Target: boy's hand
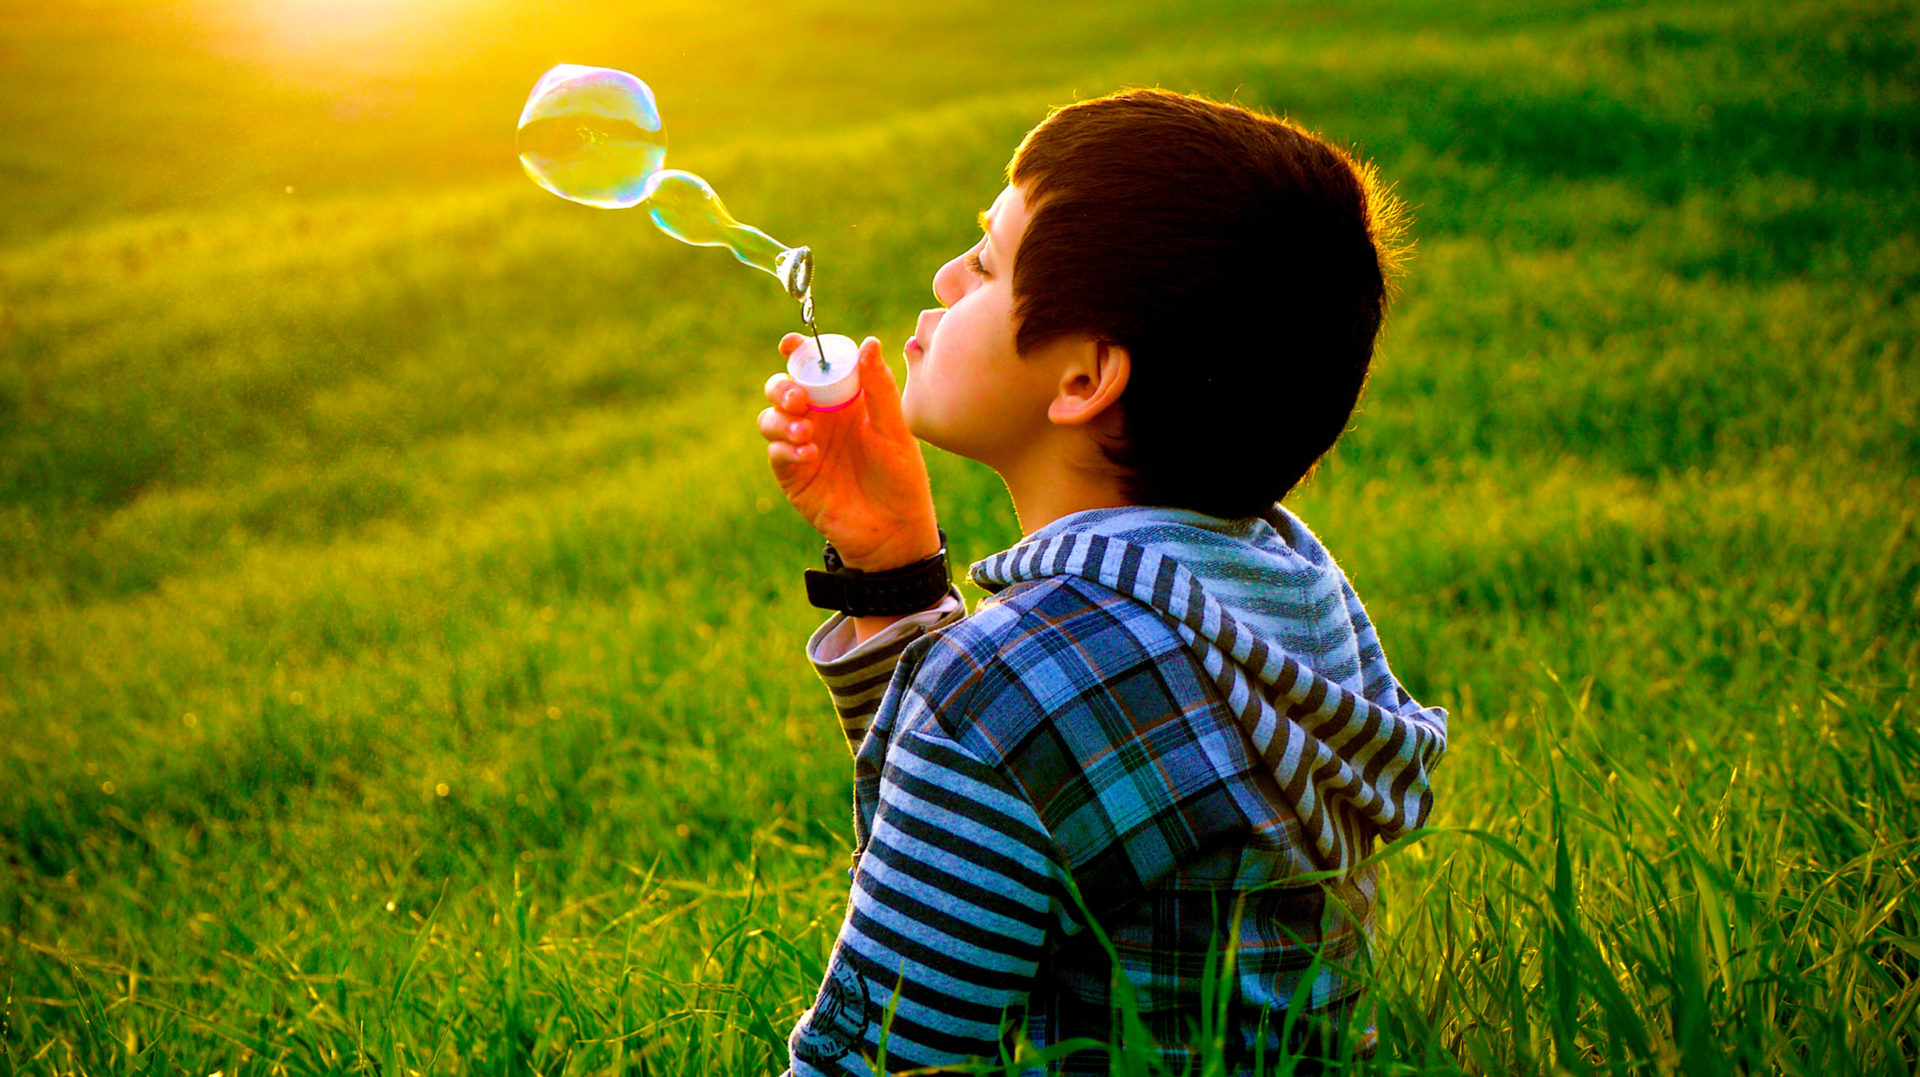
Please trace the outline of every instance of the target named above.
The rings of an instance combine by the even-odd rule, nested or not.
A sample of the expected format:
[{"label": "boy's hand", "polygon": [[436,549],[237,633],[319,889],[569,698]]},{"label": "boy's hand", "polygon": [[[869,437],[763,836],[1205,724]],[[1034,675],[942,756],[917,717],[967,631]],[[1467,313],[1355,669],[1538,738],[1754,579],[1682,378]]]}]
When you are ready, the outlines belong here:
[{"label": "boy's hand", "polygon": [[[769,443],[768,460],[788,502],[836,549],[848,567],[871,572],[900,567],[937,553],[940,547],[926,468],[917,441],[908,430],[901,409],[900,394],[875,337],[867,337],[859,348],[860,397],[836,412],[810,412],[805,390],[782,371],[768,380],[765,391],[772,405],[759,415],[759,429]],[[793,332],[780,340],[781,357],[789,357],[805,338]]]}]

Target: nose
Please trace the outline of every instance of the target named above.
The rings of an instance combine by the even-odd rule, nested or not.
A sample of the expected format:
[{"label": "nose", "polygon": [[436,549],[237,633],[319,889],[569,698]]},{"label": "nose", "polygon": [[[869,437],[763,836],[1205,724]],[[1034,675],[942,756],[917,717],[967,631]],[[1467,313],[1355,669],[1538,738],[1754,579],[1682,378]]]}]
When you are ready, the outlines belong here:
[{"label": "nose", "polygon": [[932,290],[937,302],[944,308],[951,307],[965,292],[966,279],[968,275],[964,263],[965,253],[950,260],[939,269],[933,277]]}]

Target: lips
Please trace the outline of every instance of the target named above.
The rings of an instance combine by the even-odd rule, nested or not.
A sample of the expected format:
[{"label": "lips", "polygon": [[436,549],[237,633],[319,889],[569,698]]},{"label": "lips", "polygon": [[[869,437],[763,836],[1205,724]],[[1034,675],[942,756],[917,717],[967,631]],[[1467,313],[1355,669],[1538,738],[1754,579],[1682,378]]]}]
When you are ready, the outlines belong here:
[{"label": "lips", "polygon": [[931,344],[936,327],[946,312],[944,308],[922,310],[918,318],[914,335],[907,345],[909,351],[922,355]]}]

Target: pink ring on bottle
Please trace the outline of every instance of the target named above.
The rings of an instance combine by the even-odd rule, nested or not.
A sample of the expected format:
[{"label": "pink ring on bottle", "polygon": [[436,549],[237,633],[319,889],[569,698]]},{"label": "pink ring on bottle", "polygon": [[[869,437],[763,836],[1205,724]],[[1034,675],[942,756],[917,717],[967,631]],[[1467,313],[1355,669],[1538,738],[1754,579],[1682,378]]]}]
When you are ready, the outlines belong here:
[{"label": "pink ring on bottle", "polygon": [[809,403],[809,410],[823,412],[836,412],[852,405],[860,400],[864,392],[863,388],[857,390],[851,398],[835,405],[823,407]]}]

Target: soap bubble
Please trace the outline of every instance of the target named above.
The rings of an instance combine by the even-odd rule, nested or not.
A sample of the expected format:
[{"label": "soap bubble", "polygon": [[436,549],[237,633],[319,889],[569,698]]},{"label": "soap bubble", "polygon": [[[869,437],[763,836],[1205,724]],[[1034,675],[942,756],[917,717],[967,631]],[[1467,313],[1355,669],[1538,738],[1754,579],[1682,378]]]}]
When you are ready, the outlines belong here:
[{"label": "soap bubble", "polygon": [[659,229],[672,237],[690,245],[726,247],[742,262],[778,277],[782,276],[781,257],[790,249],[759,230],[735,220],[709,184],[698,175],[680,170],[668,169],[656,172],[648,183],[644,196],[651,218]]},{"label": "soap bubble", "polygon": [[743,263],[773,275],[802,306],[802,324],[814,329],[813,262],[809,247],[789,247],[732,217],[706,180],[690,172],[664,169],[665,138],[653,92],[636,76],[614,69],[561,63],[544,74],[531,93],[519,120],[518,142],[522,166],[541,187],[568,200],[604,208],[630,208],[647,202],[652,222],[667,235],[694,246],[725,246]]},{"label": "soap bubble", "polygon": [[523,167],[540,186],[565,199],[605,208],[629,208],[645,200],[647,185],[665,161],[666,141],[654,94],[644,82],[629,73],[607,68],[560,64],[545,73],[534,88],[520,116],[517,142]]}]

